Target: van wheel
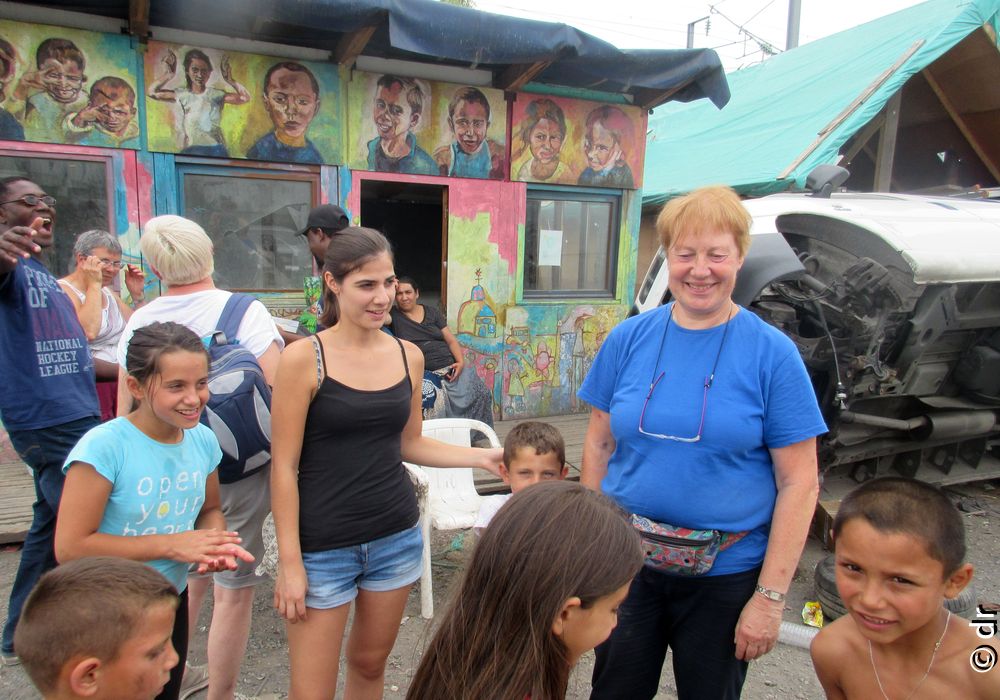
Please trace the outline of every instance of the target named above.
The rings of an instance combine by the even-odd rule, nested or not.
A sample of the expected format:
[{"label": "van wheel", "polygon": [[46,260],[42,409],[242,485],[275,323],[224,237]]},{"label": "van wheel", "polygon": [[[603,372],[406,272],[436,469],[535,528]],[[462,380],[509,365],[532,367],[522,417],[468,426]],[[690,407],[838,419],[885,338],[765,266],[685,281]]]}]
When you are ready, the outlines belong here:
[{"label": "van wheel", "polygon": [[814,581],[816,599],[820,602],[824,617],[824,621],[833,620],[846,614],[846,610],[836,588],[835,578],[834,555],[829,555],[820,561],[816,567]]},{"label": "van wheel", "polygon": [[[825,619],[833,620],[846,614],[846,609],[836,587],[835,576],[835,555],[828,555],[817,564],[814,578],[815,594],[822,607]],[[977,593],[974,584],[970,583],[955,599],[944,601],[944,607],[956,615],[968,619],[974,618],[977,612]]]},{"label": "van wheel", "polygon": [[977,601],[978,593],[973,582],[971,583],[953,599],[945,599],[944,607],[950,610],[954,615],[971,620],[977,615]]}]

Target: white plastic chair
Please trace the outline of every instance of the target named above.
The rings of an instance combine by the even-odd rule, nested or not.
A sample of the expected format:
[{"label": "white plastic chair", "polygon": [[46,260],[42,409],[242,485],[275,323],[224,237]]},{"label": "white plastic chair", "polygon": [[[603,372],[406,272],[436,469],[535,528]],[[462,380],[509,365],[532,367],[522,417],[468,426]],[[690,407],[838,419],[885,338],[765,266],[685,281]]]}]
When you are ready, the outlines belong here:
[{"label": "white plastic chair", "polygon": [[[430,550],[431,542],[430,534],[431,526],[440,530],[461,529],[470,528],[474,525],[482,498],[475,488],[472,468],[439,468],[421,467],[405,464],[416,489],[420,508],[420,524],[424,542],[423,559],[424,566],[421,581],[421,616],[428,619],[433,616],[431,556]],[[471,446],[472,431],[482,432],[493,447],[501,447],[500,440],[493,429],[481,421],[460,418],[429,419],[423,422],[422,434],[446,443],[462,446]]]},{"label": "white plastic chair", "polygon": [[[475,522],[482,498],[475,487],[472,468],[438,468],[422,467],[429,480],[430,519],[434,529],[445,530],[471,528]],[[498,436],[490,426],[477,420],[458,418],[430,419],[423,423],[423,435],[449,444],[470,447],[472,431],[479,431],[486,436],[493,447],[501,447]]]},{"label": "white plastic chair", "polygon": [[420,467],[403,462],[416,491],[419,509],[419,524],[423,540],[423,547],[422,558],[423,568],[420,587],[421,597],[421,616],[426,619],[433,618],[433,603],[431,573],[430,526],[429,501],[429,481],[425,473]]}]

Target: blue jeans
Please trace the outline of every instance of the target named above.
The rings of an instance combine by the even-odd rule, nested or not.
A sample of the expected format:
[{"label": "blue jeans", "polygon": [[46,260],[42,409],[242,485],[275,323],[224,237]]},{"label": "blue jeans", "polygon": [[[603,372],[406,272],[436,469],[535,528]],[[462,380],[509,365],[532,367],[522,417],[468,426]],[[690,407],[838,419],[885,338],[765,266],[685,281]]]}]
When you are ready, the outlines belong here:
[{"label": "blue jeans", "polygon": [[408,586],[418,580],[422,573],[423,538],[418,524],[407,529],[363,544],[315,552],[303,552],[302,557],[307,576],[308,586],[305,601],[306,608],[329,609],[349,603],[357,597],[359,589],[376,592],[390,591]]},{"label": "blue jeans", "polygon": [[754,592],[760,568],[734,574],[692,577],[668,575],[643,567],[633,580],[627,598],[619,608],[618,623],[608,640],[597,648],[590,700],[605,699],[639,700],[656,696],[667,648],[672,649],[673,671],[680,700],[738,700],[746,674],[748,664],[735,658],[734,631],[743,608]]},{"label": "blue jeans", "polygon": [[20,457],[33,471],[36,500],[33,506],[33,518],[22,549],[20,561],[9,599],[8,618],[2,634],[2,651],[6,656],[14,653],[14,633],[24,602],[42,574],[55,567],[54,542],[55,523],[64,482],[62,467],[69,452],[87,431],[99,424],[99,418],[95,416],[37,430],[9,431],[11,443]]},{"label": "blue jeans", "polygon": [[175,620],[171,638],[171,642],[179,658],[177,665],[171,669],[168,682],[154,700],[176,700],[179,696],[188,653],[189,631],[188,617],[189,603],[188,599],[189,595],[187,587],[179,596],[178,606],[175,612]]}]

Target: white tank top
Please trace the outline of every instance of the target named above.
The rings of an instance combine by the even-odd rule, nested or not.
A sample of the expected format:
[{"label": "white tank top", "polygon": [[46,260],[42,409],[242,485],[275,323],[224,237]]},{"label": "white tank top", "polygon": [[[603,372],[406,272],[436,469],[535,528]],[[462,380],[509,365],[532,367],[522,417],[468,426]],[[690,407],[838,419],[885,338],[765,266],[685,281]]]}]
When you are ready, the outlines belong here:
[{"label": "white tank top", "polygon": [[[107,288],[102,287],[102,304],[101,325],[97,337],[90,342],[90,351],[93,358],[115,363],[118,341],[126,323],[116,299]],[[58,281],[74,292],[82,304],[86,299],[86,294],[64,279]]]}]

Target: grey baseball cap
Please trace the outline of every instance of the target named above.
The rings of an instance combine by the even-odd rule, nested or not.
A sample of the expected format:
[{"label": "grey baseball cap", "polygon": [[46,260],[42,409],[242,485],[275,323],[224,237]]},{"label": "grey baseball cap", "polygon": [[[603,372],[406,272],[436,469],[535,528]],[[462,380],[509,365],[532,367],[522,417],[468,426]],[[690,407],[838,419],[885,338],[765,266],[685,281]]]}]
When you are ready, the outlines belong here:
[{"label": "grey baseball cap", "polygon": [[309,214],[305,228],[299,232],[299,235],[305,235],[310,229],[317,228],[322,228],[325,232],[332,233],[338,231],[350,225],[349,217],[345,211],[339,206],[331,204],[324,204],[313,208]]}]

